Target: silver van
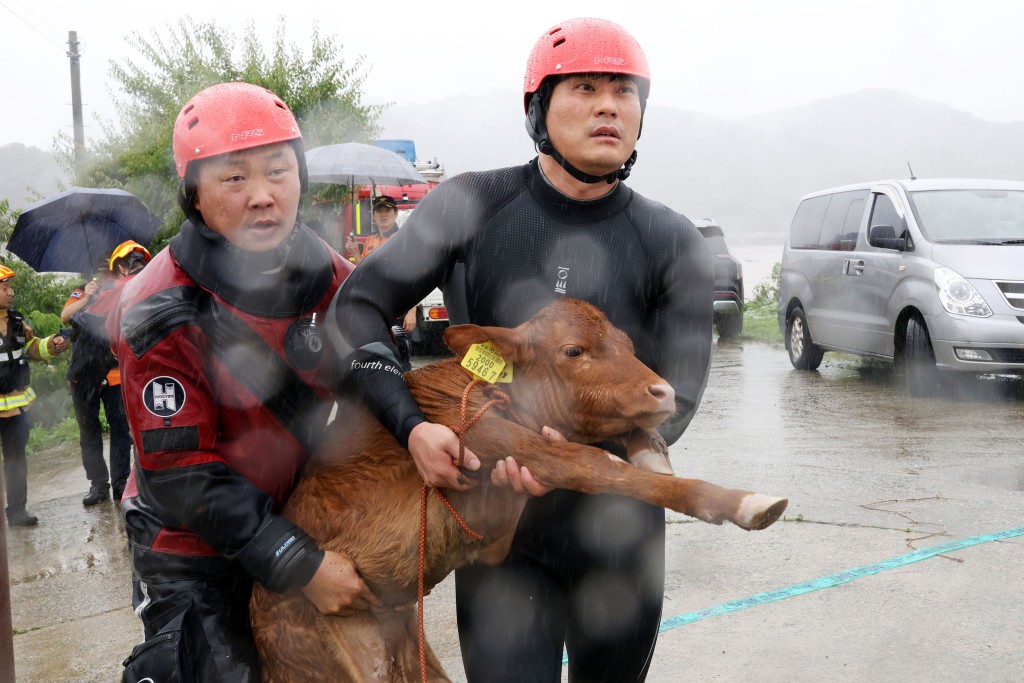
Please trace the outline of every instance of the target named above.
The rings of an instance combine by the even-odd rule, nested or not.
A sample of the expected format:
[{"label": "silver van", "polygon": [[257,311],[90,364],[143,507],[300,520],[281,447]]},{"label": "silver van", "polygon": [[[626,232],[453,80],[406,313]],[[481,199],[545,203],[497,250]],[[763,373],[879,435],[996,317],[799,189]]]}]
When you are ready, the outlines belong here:
[{"label": "silver van", "polygon": [[881,181],[815,192],[804,197],[796,210],[783,254],[779,298],[778,321],[794,368],[816,370],[825,351],[839,351],[893,361],[914,394],[924,393],[935,387],[944,376],[938,372],[956,370],[977,373],[1024,374],[1024,182],[969,179],[916,179]]}]

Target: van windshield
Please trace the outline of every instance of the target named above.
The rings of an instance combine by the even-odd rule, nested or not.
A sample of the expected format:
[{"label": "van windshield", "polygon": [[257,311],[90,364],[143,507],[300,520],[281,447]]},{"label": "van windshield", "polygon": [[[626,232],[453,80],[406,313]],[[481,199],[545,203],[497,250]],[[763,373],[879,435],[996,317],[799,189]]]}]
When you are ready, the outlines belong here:
[{"label": "van windshield", "polygon": [[909,192],[912,209],[919,225],[927,238],[934,243],[1001,244],[1024,244],[1024,191],[1004,190],[932,190]]}]

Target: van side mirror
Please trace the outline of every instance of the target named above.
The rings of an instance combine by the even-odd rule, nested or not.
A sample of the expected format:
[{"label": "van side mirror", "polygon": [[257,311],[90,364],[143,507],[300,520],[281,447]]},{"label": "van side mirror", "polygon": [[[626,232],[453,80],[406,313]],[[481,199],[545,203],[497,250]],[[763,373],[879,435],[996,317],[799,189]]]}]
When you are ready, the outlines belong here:
[{"label": "van side mirror", "polygon": [[891,249],[905,251],[907,246],[907,241],[905,237],[896,237],[896,232],[893,226],[889,225],[875,225],[870,228],[869,237],[869,244],[878,248]]}]

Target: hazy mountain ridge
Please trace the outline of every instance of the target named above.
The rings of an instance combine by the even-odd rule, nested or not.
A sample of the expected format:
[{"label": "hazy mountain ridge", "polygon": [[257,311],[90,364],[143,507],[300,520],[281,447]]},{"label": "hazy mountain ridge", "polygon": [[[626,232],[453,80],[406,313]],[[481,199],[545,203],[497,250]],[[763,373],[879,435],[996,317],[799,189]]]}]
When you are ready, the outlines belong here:
[{"label": "hazy mountain ridge", "polygon": [[[654,104],[647,111],[636,166],[628,183],[639,192],[693,218],[714,217],[736,241],[769,232],[773,240],[780,241],[800,196],[816,190],[875,179],[909,177],[908,160],[918,177],[961,176],[1024,179],[1024,122],[1000,123],[986,121],[943,104],[926,101],[901,92],[871,89],[736,120]],[[520,164],[534,157],[533,145],[525,131],[521,92],[509,89],[472,96],[451,97],[425,104],[393,106],[381,118],[385,137],[414,139],[420,159],[438,158],[450,174]],[[37,197],[55,193],[64,174],[48,152],[18,144],[0,146],[0,198],[8,198],[14,208],[24,208]]]},{"label": "hazy mountain ridge", "polygon": [[12,209],[23,209],[38,199],[59,191],[59,183],[66,183],[65,174],[50,153],[35,147],[16,143],[0,146],[0,199],[8,199]]},{"label": "hazy mountain ridge", "polygon": [[[871,89],[745,118],[731,119],[651,104],[638,148],[638,162],[628,183],[639,192],[689,216],[717,218],[729,234],[753,238],[758,233],[784,234],[800,196],[819,189],[871,180],[909,177],[908,161],[918,177],[986,177],[1024,180],[1024,123],[997,123],[901,92]],[[387,137],[415,139],[420,158],[438,157],[450,174],[522,163],[533,156],[532,144],[524,128],[520,93],[509,89],[472,97],[453,97],[426,104],[396,106],[386,112],[381,121]]]}]

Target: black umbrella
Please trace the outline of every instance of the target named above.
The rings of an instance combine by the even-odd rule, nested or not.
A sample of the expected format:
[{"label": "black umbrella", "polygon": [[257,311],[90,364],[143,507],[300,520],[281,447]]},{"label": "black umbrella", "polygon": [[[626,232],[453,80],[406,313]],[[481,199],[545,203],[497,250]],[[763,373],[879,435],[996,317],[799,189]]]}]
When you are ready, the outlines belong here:
[{"label": "black umbrella", "polygon": [[110,253],[116,245],[127,240],[133,240],[145,246],[153,239],[161,223],[136,196],[123,190],[74,187],[68,190],[30,205],[20,214],[7,248],[38,272],[92,272],[100,258]]}]

